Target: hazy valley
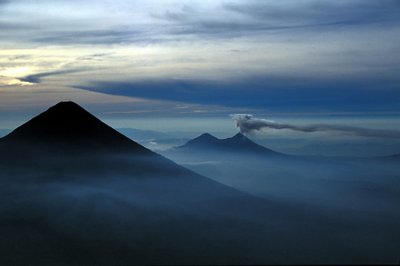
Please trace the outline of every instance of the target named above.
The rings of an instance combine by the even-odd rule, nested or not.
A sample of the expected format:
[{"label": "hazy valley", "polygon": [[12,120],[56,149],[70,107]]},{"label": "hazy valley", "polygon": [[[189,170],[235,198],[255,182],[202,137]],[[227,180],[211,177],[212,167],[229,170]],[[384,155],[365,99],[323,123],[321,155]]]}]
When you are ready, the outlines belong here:
[{"label": "hazy valley", "polygon": [[177,164],[145,148],[109,127],[74,103],[62,102],[36,117],[0,140],[1,194],[1,262],[8,264],[32,262],[39,263],[176,264],[287,264],[310,263],[395,263],[399,253],[399,186],[397,158],[387,158],[347,161],[342,159],[290,156],[259,146],[240,133],[227,140],[220,140],[208,134],[164,154]]}]

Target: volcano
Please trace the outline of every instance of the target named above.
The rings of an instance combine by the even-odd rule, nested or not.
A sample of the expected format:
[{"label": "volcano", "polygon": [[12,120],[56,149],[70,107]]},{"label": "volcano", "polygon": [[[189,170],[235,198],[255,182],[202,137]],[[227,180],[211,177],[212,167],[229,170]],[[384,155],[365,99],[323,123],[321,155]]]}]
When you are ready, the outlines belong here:
[{"label": "volcano", "polygon": [[[145,148],[116,131],[73,102],[61,102],[21,126],[0,140],[0,265],[74,265],[78,264],[143,265],[192,265],[317,264],[342,261],[329,259],[348,252],[348,248],[334,243],[336,250],[330,245],[326,246],[327,239],[333,239],[337,232],[332,230],[332,214],[323,219],[319,216],[312,216],[307,204],[306,210],[267,198],[262,199],[217,182],[183,167]],[[186,145],[196,151],[200,148],[222,150],[223,159],[228,153],[247,151],[251,153],[275,154],[239,134],[229,139],[220,140],[206,133]],[[359,254],[370,254],[356,249],[353,262],[359,262]],[[326,228],[319,226],[325,219],[329,222]],[[230,156],[229,161],[233,166],[239,164]],[[399,226],[395,219],[391,219],[396,230]],[[351,226],[348,235],[352,234],[356,226]],[[254,173],[249,171],[246,177],[250,177]],[[233,178],[237,175],[233,167]],[[357,241],[365,234],[356,237]],[[276,165],[272,162],[271,169]]]},{"label": "volcano", "polygon": [[[261,213],[267,213],[263,201],[195,173],[145,148],[116,131],[73,102],[61,102],[22,125],[0,140],[0,201],[7,204],[0,204],[0,264],[7,264],[199,264],[213,263],[226,264],[240,261],[248,263],[266,261],[257,259],[253,260],[246,252],[230,260],[231,254],[240,254],[248,228],[255,226],[241,222],[240,215],[252,220]],[[245,244],[247,249],[264,255],[256,240],[253,244]],[[248,206],[258,206],[254,211]]]},{"label": "volcano", "polygon": [[60,102],[16,129],[0,141],[2,145],[24,146],[30,149],[49,149],[56,153],[56,149],[60,149],[64,152],[68,151],[73,152],[134,152],[138,154],[149,154],[150,151],[133,141],[123,135],[101,121],[77,104],[73,102]]},{"label": "volcano", "polygon": [[15,171],[42,172],[54,175],[75,177],[78,173],[91,174],[95,174],[99,177],[111,173],[115,174],[146,175],[153,175],[157,173],[163,176],[167,173],[177,176],[188,174],[187,170],[151,151],[125,136],[104,123],[74,102],[60,102],[16,129],[0,140],[0,168],[11,171],[16,176]]},{"label": "volcano", "polygon": [[204,133],[198,137],[193,139],[189,141],[185,144],[176,148],[177,151],[186,152],[190,152],[194,153],[197,152],[202,153],[206,152],[211,153],[215,152],[231,154],[241,154],[263,156],[282,156],[283,154],[272,150],[261,145],[257,144],[241,133],[238,133],[232,137],[224,139],[219,139],[212,135],[208,133]]}]

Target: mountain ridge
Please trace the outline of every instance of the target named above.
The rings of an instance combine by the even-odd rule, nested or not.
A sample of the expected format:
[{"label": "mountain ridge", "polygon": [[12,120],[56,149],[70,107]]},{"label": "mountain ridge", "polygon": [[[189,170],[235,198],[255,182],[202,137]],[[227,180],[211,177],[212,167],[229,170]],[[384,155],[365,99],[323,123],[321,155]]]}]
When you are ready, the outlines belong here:
[{"label": "mountain ridge", "polygon": [[182,151],[186,150],[195,151],[195,150],[202,151],[216,151],[234,153],[248,153],[258,155],[270,155],[274,156],[285,155],[260,145],[254,142],[246,136],[239,132],[233,136],[228,138],[223,139],[219,139],[209,133],[204,133],[197,137],[189,141],[183,145],[174,148]]}]

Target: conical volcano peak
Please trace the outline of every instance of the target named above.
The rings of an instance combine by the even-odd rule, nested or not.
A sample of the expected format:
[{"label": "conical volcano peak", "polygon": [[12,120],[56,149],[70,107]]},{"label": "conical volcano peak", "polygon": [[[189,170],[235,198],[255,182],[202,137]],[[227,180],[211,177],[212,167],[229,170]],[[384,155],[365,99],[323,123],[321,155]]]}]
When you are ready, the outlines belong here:
[{"label": "conical volcano peak", "polygon": [[248,140],[248,137],[247,137],[243,134],[240,132],[236,134],[232,137],[232,139],[243,140]]},{"label": "conical volcano peak", "polygon": [[46,111],[35,117],[14,131],[9,135],[29,138],[38,137],[47,138],[60,137],[64,137],[68,136],[75,137],[93,132],[97,129],[106,128],[109,127],[102,122],[76,103],[68,101],[69,102],[61,102],[51,107]]},{"label": "conical volcano peak", "polygon": [[110,150],[123,150],[135,148],[142,150],[146,149],[121,134],[91,114],[79,105],[70,101],[65,102],[61,102],[51,107],[47,110],[16,129],[3,139],[7,141],[17,143],[27,143],[30,145],[53,146],[56,144],[65,147],[79,147],[83,149],[89,149],[98,148]]},{"label": "conical volcano peak", "polygon": [[232,143],[232,144],[237,143],[237,144],[244,143],[254,143],[253,141],[243,134],[239,132],[230,138],[225,139],[225,141]]},{"label": "conical volcano peak", "polygon": [[219,140],[216,137],[209,133],[204,133],[195,139],[200,140],[205,140],[212,141]]},{"label": "conical volcano peak", "polygon": [[208,133],[203,133],[203,134],[191,140],[187,143],[189,145],[200,146],[212,144],[218,142],[219,139],[212,135]]},{"label": "conical volcano peak", "polygon": [[99,120],[92,115],[82,107],[76,103],[71,101],[63,101],[51,107],[45,112],[38,116],[37,118],[53,119],[52,123],[65,123],[67,119],[67,121],[71,121],[71,124],[77,124],[81,120]]},{"label": "conical volcano peak", "polygon": [[50,110],[65,111],[84,111],[86,112],[81,106],[76,103],[72,101],[62,101],[53,106],[48,109],[50,112]]},{"label": "conical volcano peak", "polygon": [[72,108],[81,108],[82,110],[82,107],[76,103],[72,101],[62,101],[60,102],[55,105],[49,108],[69,108],[67,107]]}]

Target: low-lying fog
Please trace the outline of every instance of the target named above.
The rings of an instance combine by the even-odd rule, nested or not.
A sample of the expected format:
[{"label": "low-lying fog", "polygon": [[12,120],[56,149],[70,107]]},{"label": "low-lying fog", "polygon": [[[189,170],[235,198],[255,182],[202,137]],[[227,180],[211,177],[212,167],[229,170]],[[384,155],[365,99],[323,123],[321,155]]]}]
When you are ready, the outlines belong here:
[{"label": "low-lying fog", "polygon": [[[335,246],[330,251],[342,248],[342,252],[330,253],[336,259],[344,259],[355,255],[358,259],[352,262],[358,263],[365,258],[370,256],[384,260],[391,256],[394,260],[400,260],[400,207],[400,168],[398,158],[363,159],[347,158],[293,156],[264,158],[240,154],[236,155],[216,152],[190,153],[166,152],[165,155],[184,166],[221,183],[262,198],[292,207],[310,219],[309,228],[304,228],[303,233],[309,235],[322,235],[328,232],[333,233],[325,240]],[[298,220],[294,218],[285,225],[291,228],[296,225]],[[300,241],[299,245],[308,245]],[[373,263],[374,259],[366,262]]]},{"label": "low-lying fog", "polygon": [[[108,168],[97,158],[92,162],[74,158],[81,163],[77,164],[67,161],[46,168],[46,159],[24,169],[4,168],[8,170],[1,173],[0,199],[0,261],[7,264],[32,262],[39,263],[174,264],[284,264],[315,263],[398,263],[399,239],[398,183],[394,166],[389,164],[383,168],[382,175],[377,177],[370,162],[363,175],[351,171],[362,164],[344,164],[328,162],[264,162],[262,169],[253,168],[261,165],[261,161],[224,162],[186,165],[200,172],[207,173],[218,181],[262,197],[258,198],[169,165],[173,172],[163,175],[157,172],[161,164],[154,164],[154,172],[131,171],[138,165],[129,166],[129,158],[114,160],[115,165],[108,165],[112,171],[104,172],[98,169]],[[141,165],[152,166],[153,159],[147,162],[143,158]]]},{"label": "low-lying fog", "polygon": [[356,200],[364,196],[367,200],[390,198],[396,199],[400,191],[400,168],[397,161],[393,161],[381,159],[357,159],[306,157],[297,157],[261,159],[249,156],[236,156],[223,154],[198,157],[185,154],[181,157],[175,154],[171,155],[167,153],[167,155],[178,163],[188,168],[220,182],[255,195],[286,201],[318,205],[322,204],[339,205],[345,208],[350,208],[354,205],[359,205]]},{"label": "low-lying fog", "polygon": [[[69,263],[112,264],[255,264],[342,261],[356,261],[354,254],[333,260],[332,255],[345,252],[345,248],[334,248],[333,242],[325,243],[325,238],[331,232],[310,234],[305,232],[312,226],[308,217],[295,209],[276,203],[258,199],[199,176],[188,173],[182,176],[138,175],[76,174],[68,180],[69,171],[52,169],[30,174],[26,171],[19,171],[20,176],[1,175],[0,198],[0,260],[2,264],[44,263],[57,264]],[[363,258],[362,262],[372,258],[379,261],[391,261],[391,257],[381,260],[374,255]],[[322,228],[318,226],[314,230],[321,232]],[[297,245],[300,240],[305,245]],[[59,181],[59,175],[65,175]],[[297,222],[292,224],[296,217]]]}]

